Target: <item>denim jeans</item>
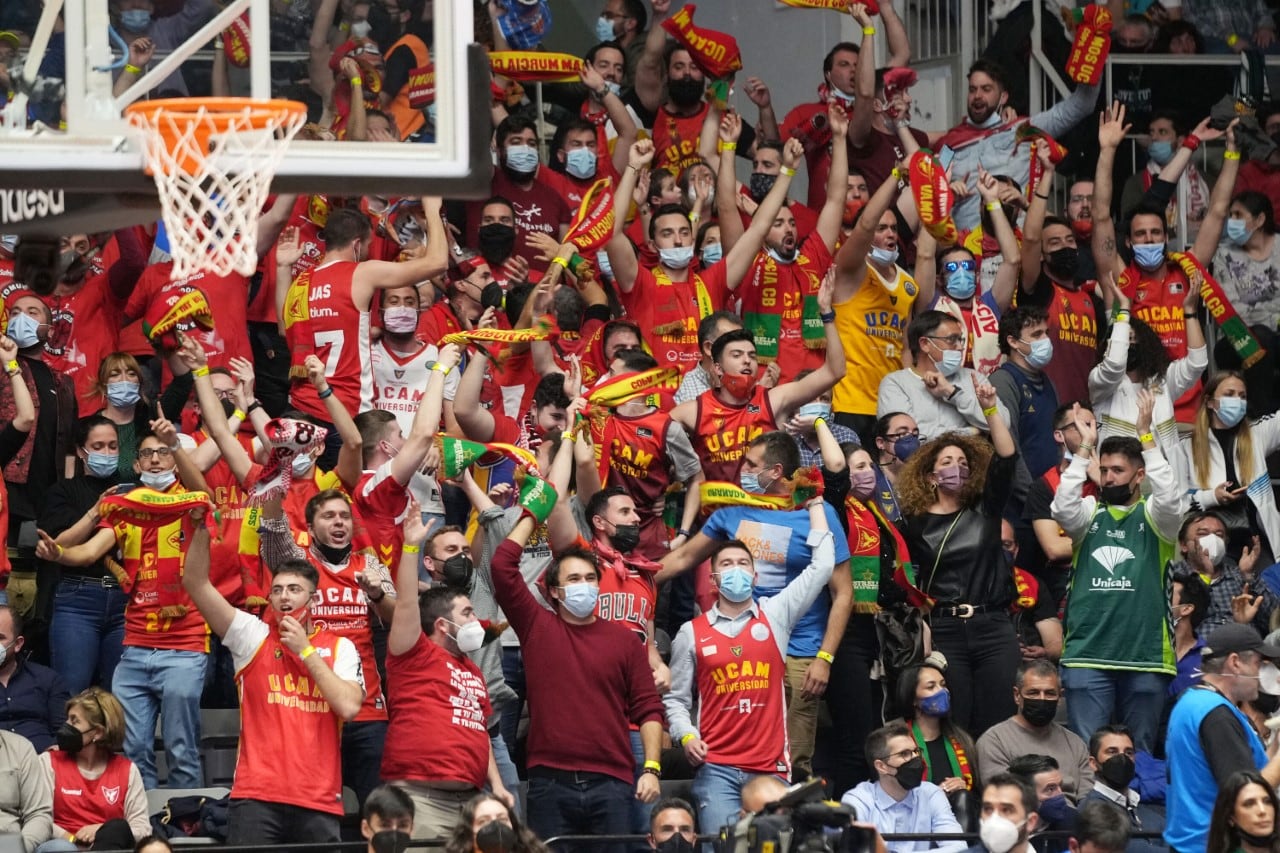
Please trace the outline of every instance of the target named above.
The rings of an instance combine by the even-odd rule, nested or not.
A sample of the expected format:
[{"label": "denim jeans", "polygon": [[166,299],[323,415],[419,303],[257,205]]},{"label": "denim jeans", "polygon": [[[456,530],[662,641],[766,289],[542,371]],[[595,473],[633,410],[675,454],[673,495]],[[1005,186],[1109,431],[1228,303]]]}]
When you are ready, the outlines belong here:
[{"label": "denim jeans", "polygon": [[127,757],[137,765],[147,790],[157,787],[154,741],[157,717],[161,722],[161,733],[168,759],[167,788],[196,788],[204,785],[199,747],[200,725],[200,702],[208,656],[201,652],[152,649],[130,646],[124,649],[113,680],[113,692],[124,708],[126,728],[124,750]]},{"label": "denim jeans", "polygon": [[51,667],[62,676],[72,696],[97,683],[110,691],[114,673],[123,649],[124,615],[127,597],[118,587],[105,588],[99,582],[65,575],[60,581],[55,592],[50,633]]},{"label": "denim jeans", "polygon": [[737,822],[741,805],[741,789],[755,774],[724,765],[705,763],[697,769],[692,787],[692,793],[697,809],[699,835],[716,835],[724,825]]},{"label": "denim jeans", "polygon": [[520,648],[516,646],[502,648],[502,666],[505,683],[517,694],[517,700],[508,704],[502,711],[500,726],[502,736],[506,743],[510,757],[514,764],[519,768],[518,730],[524,707],[526,694],[524,665]]},{"label": "denim jeans", "polygon": [[[630,803],[634,796],[633,786],[619,779],[598,773],[565,771],[531,768],[528,795],[528,824],[539,838],[546,839],[568,834],[599,835],[625,834],[629,832],[631,818]],[[604,853],[616,853],[625,849],[626,844],[596,844],[590,849]],[[570,852],[570,847],[558,845],[554,848]]]},{"label": "denim jeans", "polygon": [[1130,728],[1136,750],[1152,751],[1155,744],[1166,691],[1171,677],[1154,672],[1131,672],[1074,667],[1063,667],[1061,680],[1065,695],[1070,728],[1087,743],[1094,731],[1115,719]]},{"label": "denim jeans", "polygon": [[370,720],[343,724],[341,738],[342,776],[344,784],[352,789],[362,807],[367,797],[380,783],[380,772],[388,722],[381,720]]},{"label": "denim jeans", "polygon": [[521,807],[519,787],[520,779],[515,765],[512,760],[505,741],[499,731],[491,730],[490,737],[495,763],[504,786],[515,800],[514,811],[518,814],[524,814]]}]

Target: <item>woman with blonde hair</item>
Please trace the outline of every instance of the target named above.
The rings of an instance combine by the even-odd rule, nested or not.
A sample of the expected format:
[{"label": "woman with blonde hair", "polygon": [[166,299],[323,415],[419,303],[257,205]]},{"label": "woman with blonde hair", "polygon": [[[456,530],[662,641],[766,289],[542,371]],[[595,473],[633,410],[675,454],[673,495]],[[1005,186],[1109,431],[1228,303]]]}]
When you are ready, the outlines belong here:
[{"label": "woman with blonde hair", "polygon": [[57,733],[57,747],[42,754],[39,759],[53,789],[53,838],[39,846],[36,853],[59,853],[89,849],[104,850],[132,849],[135,842],[148,836],[151,832],[143,781],[138,768],[121,753],[125,731],[124,710],[113,694],[92,686],[67,702],[67,720]]},{"label": "woman with blonde hair", "polygon": [[952,720],[976,738],[993,725],[1010,717],[1014,709],[1010,691],[989,689],[994,685],[1012,685],[1021,656],[1018,638],[1008,611],[1015,594],[1012,567],[1001,546],[1001,521],[1012,490],[1018,448],[996,406],[996,391],[985,383],[974,388],[986,417],[995,454],[984,439],[961,433],[948,433],[935,438],[911,455],[898,477],[897,489],[902,515],[901,528],[916,571],[916,585],[935,602],[929,614],[933,648],[943,653],[949,664],[947,675]]},{"label": "woman with blonde hair", "polygon": [[1280,419],[1271,414],[1251,422],[1246,415],[1248,390],[1242,373],[1232,370],[1215,373],[1206,383],[1191,435],[1182,441],[1180,446],[1189,480],[1182,485],[1190,491],[1192,511],[1213,510],[1224,522],[1228,535],[1228,551],[1237,561],[1243,548],[1257,534],[1261,550],[1255,565],[1267,567],[1272,564],[1280,538],[1280,517],[1265,458],[1280,448]]},{"label": "woman with blonde hair", "polygon": [[[101,400],[104,405],[96,412],[117,425],[119,452],[117,463],[118,476],[122,482],[131,482],[137,478],[133,466],[139,441],[147,433],[150,421],[157,416],[157,406],[149,394],[142,367],[133,355],[125,352],[115,352],[104,358],[98,368],[98,373],[87,396]],[[182,365],[183,375],[176,375],[159,400],[160,414],[175,423],[179,423],[184,405],[193,388],[192,380]]]}]

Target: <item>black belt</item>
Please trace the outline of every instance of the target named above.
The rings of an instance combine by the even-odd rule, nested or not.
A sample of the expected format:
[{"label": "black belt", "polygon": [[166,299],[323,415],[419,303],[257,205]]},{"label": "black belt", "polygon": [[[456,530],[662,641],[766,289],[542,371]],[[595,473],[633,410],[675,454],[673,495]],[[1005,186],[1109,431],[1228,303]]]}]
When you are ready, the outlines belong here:
[{"label": "black belt", "polygon": [[114,589],[119,590],[121,587],[117,580],[112,576],[94,576],[63,573],[61,580],[62,582],[71,583],[82,586],[94,586],[106,589]]},{"label": "black belt", "polygon": [[968,619],[975,615],[999,610],[996,606],[983,604],[975,605],[968,603],[948,606],[935,606],[931,611],[931,615],[936,616],[954,617],[962,619]]},{"label": "black belt", "polygon": [[528,769],[528,776],[532,778],[539,777],[549,779],[566,784],[577,785],[598,784],[603,781],[622,781],[612,775],[597,772],[577,770],[568,770],[543,766],[536,766]]}]

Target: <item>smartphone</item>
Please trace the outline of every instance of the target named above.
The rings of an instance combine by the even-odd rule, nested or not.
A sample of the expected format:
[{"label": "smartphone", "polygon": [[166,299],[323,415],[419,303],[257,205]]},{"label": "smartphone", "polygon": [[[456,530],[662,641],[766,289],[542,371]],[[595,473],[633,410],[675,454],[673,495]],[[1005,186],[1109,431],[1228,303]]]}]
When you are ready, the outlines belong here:
[{"label": "smartphone", "polygon": [[948,145],[943,145],[938,154],[938,161],[944,170],[949,168],[955,156],[955,151]]}]

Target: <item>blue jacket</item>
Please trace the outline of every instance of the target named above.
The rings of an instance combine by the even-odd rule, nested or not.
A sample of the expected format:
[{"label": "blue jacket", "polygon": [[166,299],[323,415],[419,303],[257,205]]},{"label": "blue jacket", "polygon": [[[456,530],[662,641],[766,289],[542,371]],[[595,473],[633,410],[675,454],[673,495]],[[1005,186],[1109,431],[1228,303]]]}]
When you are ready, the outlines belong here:
[{"label": "blue jacket", "polygon": [[55,734],[66,719],[66,705],[70,697],[69,691],[61,676],[50,668],[19,658],[17,666],[6,685],[0,683],[0,728],[22,735],[31,741],[37,753],[45,752],[55,741]]}]

